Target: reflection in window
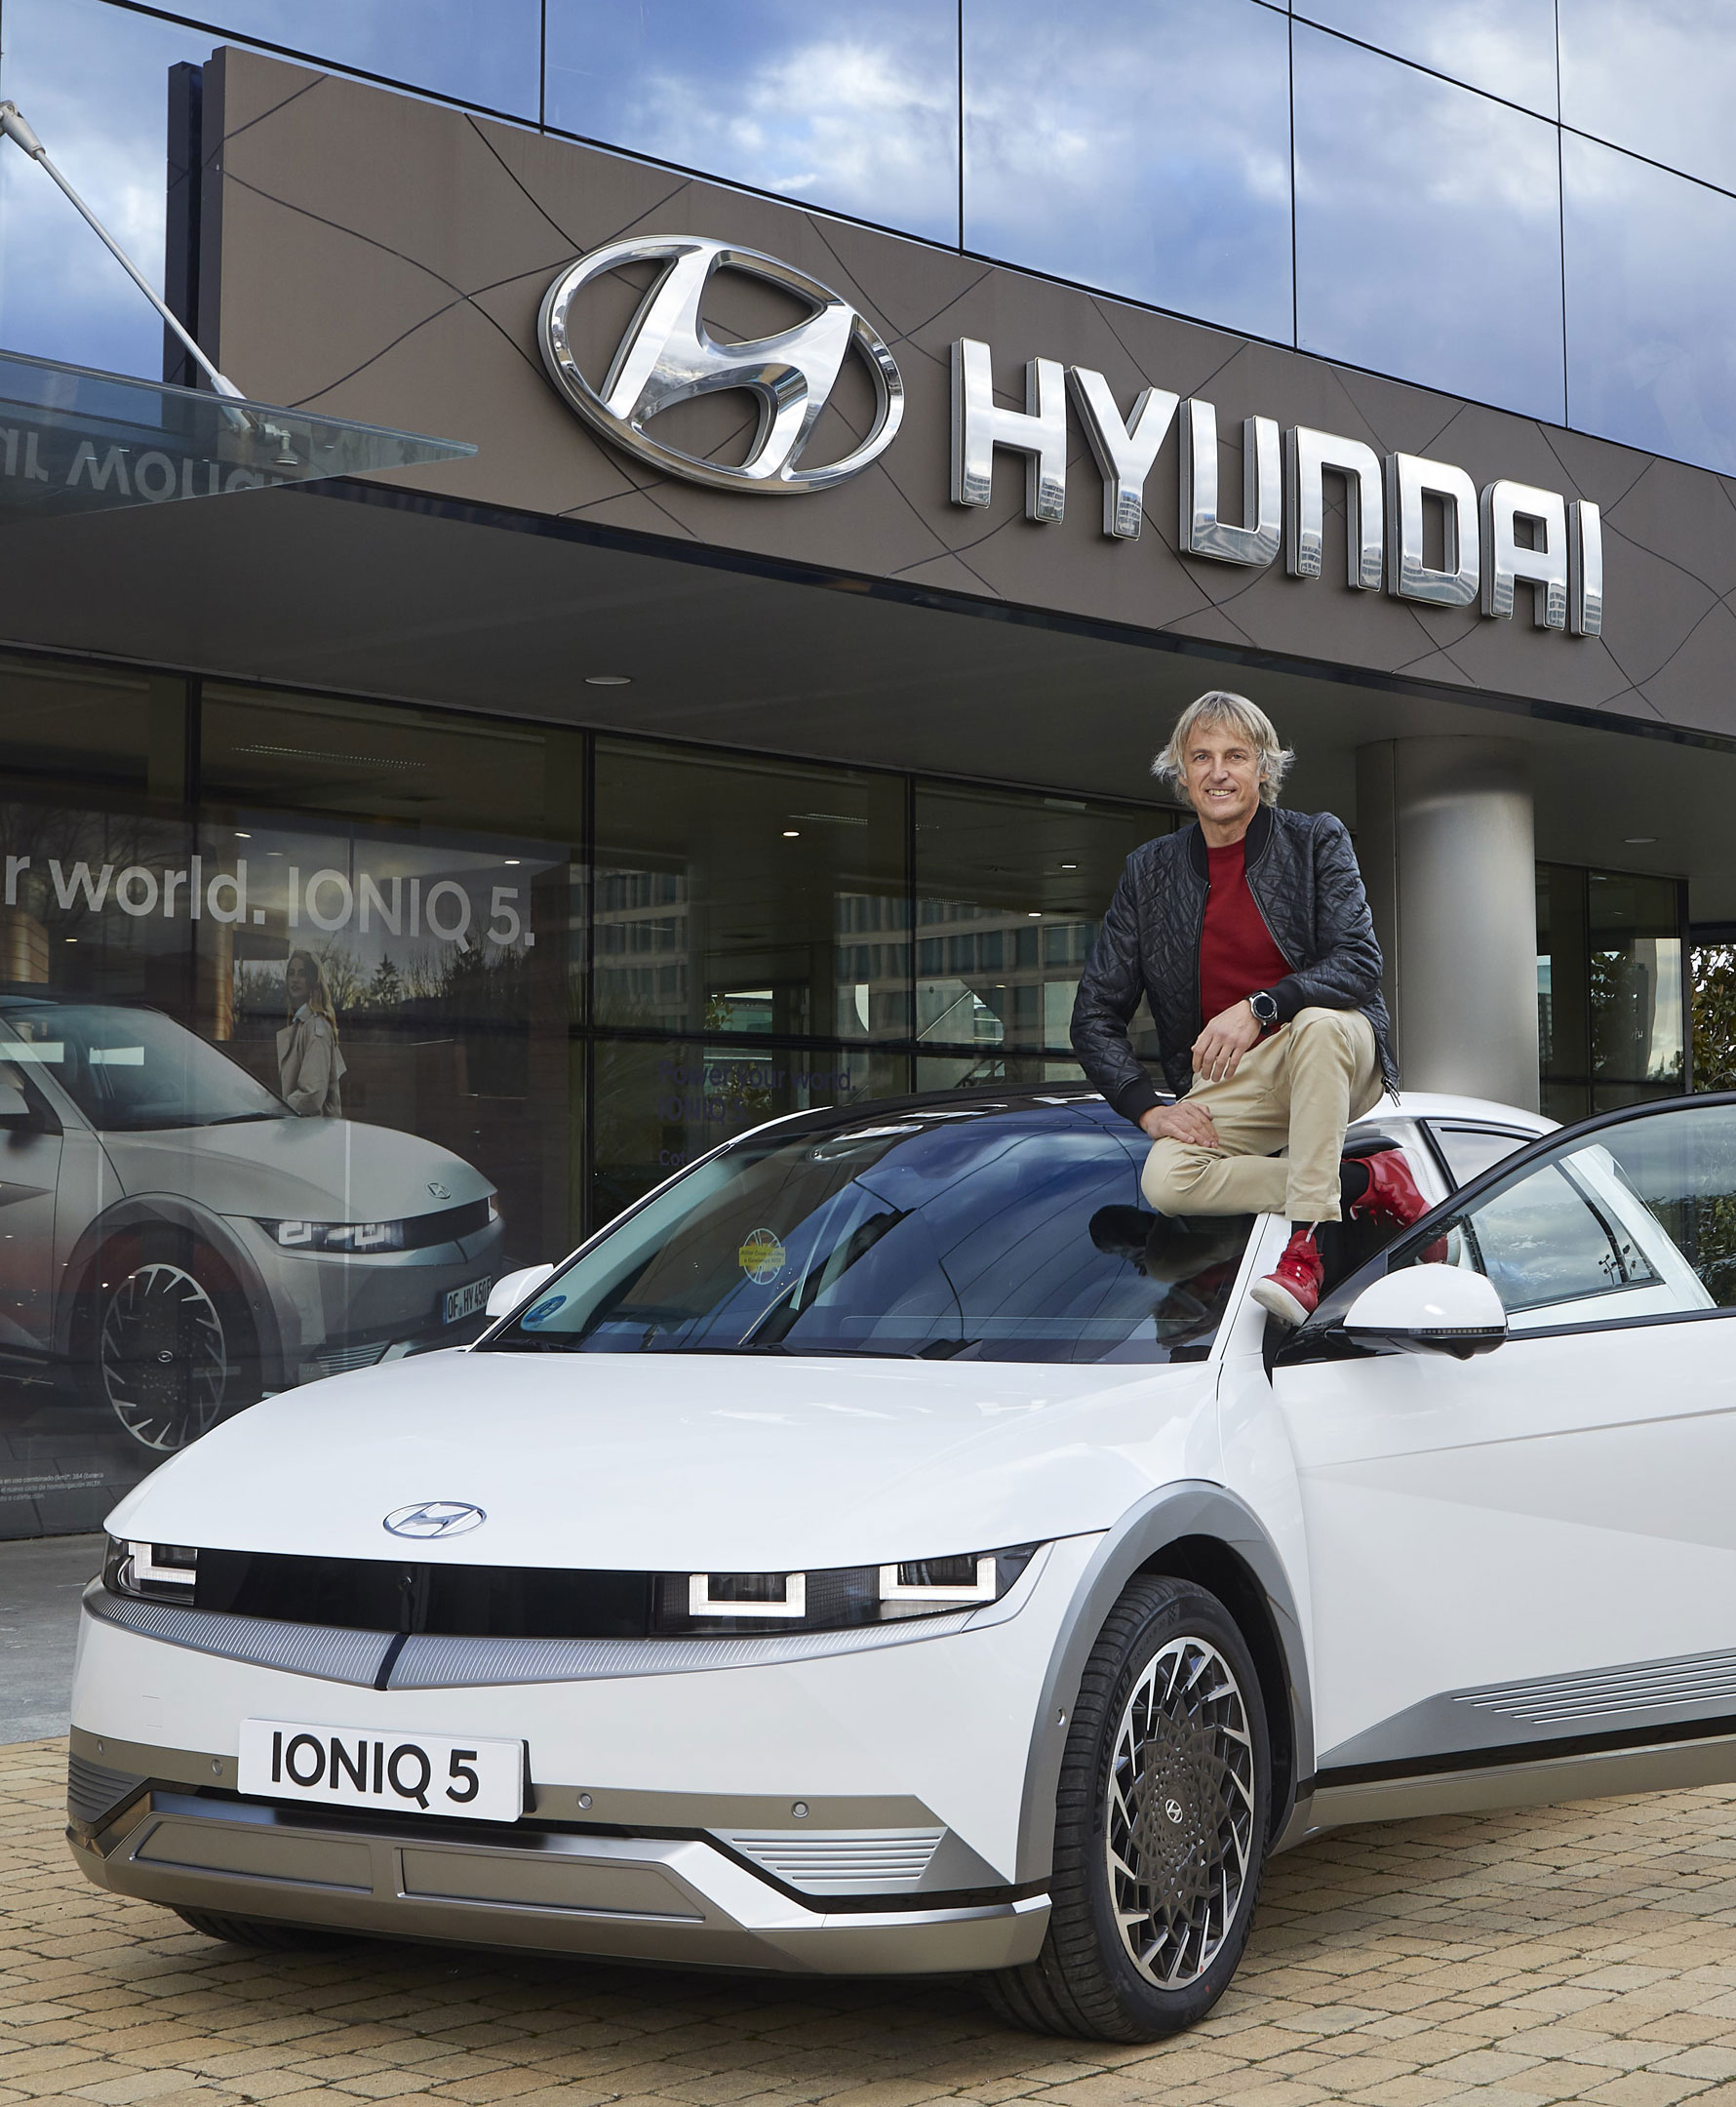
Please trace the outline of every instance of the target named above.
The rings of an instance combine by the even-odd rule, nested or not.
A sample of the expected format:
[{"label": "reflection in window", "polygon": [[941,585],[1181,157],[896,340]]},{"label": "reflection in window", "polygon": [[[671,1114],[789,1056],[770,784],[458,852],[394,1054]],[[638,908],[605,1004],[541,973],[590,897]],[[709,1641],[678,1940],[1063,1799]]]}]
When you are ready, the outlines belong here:
[{"label": "reflection in window", "polygon": [[727,8],[699,8],[684,0],[643,0],[629,9],[610,0],[546,0],[546,123],[561,130],[953,245],[958,239],[957,0],[863,0],[845,14],[803,7],[794,0],[745,0]]},{"label": "reflection in window", "polygon": [[1696,1105],[1690,1108],[1641,1117],[1606,1132],[1598,1137],[1624,1179],[1691,1268],[1706,1296],[1718,1308],[1736,1307],[1736,1108],[1726,1105]]},{"label": "reflection in window", "polygon": [[1736,282],[1736,200],[1587,139],[1561,135],[1569,394],[1573,425],[1616,441],[1727,472],[1736,468],[1736,330],[1731,288]]},{"label": "reflection in window", "polygon": [[1551,118],[1558,116],[1556,0],[1431,0],[1427,7],[1392,5],[1392,0],[1294,0],[1294,15]]},{"label": "reflection in window", "polygon": [[1681,1091],[1686,1052],[1683,967],[1681,885],[1674,879],[1547,864],[1538,866],[1539,1051],[1545,1111],[1563,1121]]},{"label": "reflection in window", "polygon": [[727,1047],[679,1041],[640,1043],[610,1041],[595,1046],[594,1219],[600,1224],[722,1142],[768,1120],[797,1111],[904,1093],[909,1089],[907,1056],[858,1051],[809,1050],[784,1046]]},{"label": "reflection in window", "polygon": [[[916,793],[916,1038],[925,1050],[956,1049],[980,1059],[1006,1049],[1049,1049],[1069,1062],[1072,1005],[1105,906],[1112,895],[1127,855],[1143,842],[1171,828],[1175,815],[1160,809],[1120,808],[1082,799],[1034,798],[921,786]],[[1154,1051],[1144,1009],[1134,1018],[1135,1050]]]},{"label": "reflection in window", "polygon": [[853,1040],[908,1034],[909,962],[904,865],[905,791],[896,777],[745,762],[600,741],[597,754],[596,995],[598,1022],[640,1030],[834,1037]]},{"label": "reflection in window", "polygon": [[1058,0],[966,0],[963,13],[965,110],[965,248],[1285,342],[1292,334],[1287,26],[1282,16],[1249,0],[1101,0],[1086,11]]},{"label": "reflection in window", "polygon": [[1252,1223],[1246,1216],[1189,1222],[1156,1215],[1136,1205],[1144,1143],[1102,1107],[983,1108],[979,1114],[911,1110],[816,1133],[766,1136],[698,1169],[554,1281],[499,1344],[520,1351],[858,1353],[1015,1362],[1143,1362],[1203,1358],[1221,1319]]},{"label": "reflection in window", "polygon": [[253,38],[447,98],[533,121],[538,115],[540,54],[540,0],[183,0],[176,12],[209,22],[226,35]]},{"label": "reflection in window", "polygon": [[1293,30],[1296,180],[1297,342],[1306,349],[1557,422],[1564,420],[1558,171],[1556,129],[1548,123],[1297,22]]},{"label": "reflection in window", "polygon": [[1558,1165],[1537,1171],[1478,1208],[1458,1224],[1469,1260],[1491,1280],[1511,1315],[1657,1282],[1657,1275],[1637,1247]]},{"label": "reflection in window", "polygon": [[[164,245],[168,68],[178,61],[205,62],[219,40],[213,33],[175,25],[95,0],[6,0],[3,92],[25,112],[59,165],[101,219],[113,228],[159,291]],[[20,152],[0,156],[0,221],[5,227],[6,269],[0,280],[0,338],[10,350],[156,379],[162,375],[164,325],[50,180]]]},{"label": "reflection in window", "polygon": [[1728,8],[1706,5],[1700,0],[1558,0],[1562,121],[1571,128],[1726,188],[1736,188],[1736,147],[1728,116],[1736,87],[1736,20]]}]

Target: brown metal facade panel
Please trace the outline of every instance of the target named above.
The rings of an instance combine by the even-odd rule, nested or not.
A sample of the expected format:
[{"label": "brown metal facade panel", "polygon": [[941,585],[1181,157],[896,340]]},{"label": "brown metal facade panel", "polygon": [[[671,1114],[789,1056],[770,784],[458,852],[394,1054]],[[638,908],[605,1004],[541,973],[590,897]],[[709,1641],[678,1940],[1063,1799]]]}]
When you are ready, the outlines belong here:
[{"label": "brown metal facade panel", "polygon": [[[257,397],[475,441],[475,459],[397,477],[405,486],[693,546],[706,546],[1260,655],[1730,735],[1736,731],[1728,675],[1736,660],[1736,484],[1714,474],[612,154],[230,49],[206,68],[207,232],[217,230],[218,333],[225,368]],[[1071,421],[1066,519],[1050,526],[1025,520],[1022,461],[1001,454],[988,508],[950,502],[950,346],[962,336],[991,344],[1000,401],[1022,409],[1024,360],[1041,356],[1102,371],[1124,411],[1146,384],[1210,399],[1224,436],[1223,484],[1234,508],[1239,420],[1256,414],[1462,465],[1479,485],[1503,476],[1598,501],[1605,518],[1604,634],[1589,641],[1533,629],[1524,593],[1511,621],[1346,589],[1340,513],[1329,510],[1326,576],[1312,581],[1178,555],[1176,435],[1166,438],[1148,485],[1146,528],[1137,543],[1103,537],[1099,478],[1076,417]],[[888,451],[845,488],[797,498],[723,494],[664,477],[613,451],[571,413],[544,375],[534,337],[538,303],[559,268],[609,240],[650,233],[703,233],[770,253],[835,288],[880,330],[901,366],[909,400],[902,432]],[[768,290],[734,277],[719,287],[721,326],[753,334],[786,318]],[[602,363],[635,309],[636,291],[597,286],[584,311]],[[836,458],[865,427],[866,405],[841,388],[808,452]],[[682,446],[728,444],[738,402],[719,395],[682,410]]]}]

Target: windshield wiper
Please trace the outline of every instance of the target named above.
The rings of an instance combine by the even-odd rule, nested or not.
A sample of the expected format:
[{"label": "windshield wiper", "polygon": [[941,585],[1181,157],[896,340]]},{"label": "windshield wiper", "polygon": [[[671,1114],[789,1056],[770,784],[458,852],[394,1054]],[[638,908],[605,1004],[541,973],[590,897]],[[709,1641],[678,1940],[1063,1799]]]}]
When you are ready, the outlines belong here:
[{"label": "windshield wiper", "polygon": [[197,1123],[206,1127],[213,1127],[265,1121],[274,1121],[293,1116],[288,1110],[280,1112],[261,1110],[226,1115]]}]

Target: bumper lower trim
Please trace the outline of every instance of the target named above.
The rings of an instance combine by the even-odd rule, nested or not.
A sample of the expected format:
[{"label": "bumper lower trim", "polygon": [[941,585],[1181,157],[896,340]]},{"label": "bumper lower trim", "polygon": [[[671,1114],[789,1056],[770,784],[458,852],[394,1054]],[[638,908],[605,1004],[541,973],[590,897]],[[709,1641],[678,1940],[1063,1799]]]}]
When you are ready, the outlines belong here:
[{"label": "bumper lower trim", "polygon": [[71,1834],[74,1856],[90,1879],[112,1891],[165,1904],[319,1927],[365,1936],[423,1940],[693,1967],[824,1974],[913,1974],[994,1970],[1032,1960],[1042,1943],[1050,1908],[1046,1894],[977,1901],[966,1907],[829,1910],[805,1905],[704,1839],[530,1832],[510,1846],[395,1822],[335,1823],[311,1810],[203,1797],[158,1787],[124,1809],[106,1831]]}]

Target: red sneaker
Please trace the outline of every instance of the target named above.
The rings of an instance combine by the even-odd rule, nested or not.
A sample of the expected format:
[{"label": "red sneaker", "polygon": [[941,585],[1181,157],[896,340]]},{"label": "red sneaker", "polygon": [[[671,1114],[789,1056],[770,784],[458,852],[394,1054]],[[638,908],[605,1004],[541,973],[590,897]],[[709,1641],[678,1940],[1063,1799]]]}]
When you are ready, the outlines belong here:
[{"label": "red sneaker", "polygon": [[1417,1186],[1402,1151],[1395,1147],[1362,1159],[1370,1184],[1362,1199],[1349,1209],[1353,1218],[1368,1217],[1379,1224],[1401,1229],[1421,1218],[1429,1210],[1431,1205]]},{"label": "red sneaker", "polygon": [[[1362,1200],[1350,1208],[1352,1218],[1366,1218],[1379,1225],[1402,1229],[1429,1213],[1431,1205],[1416,1184],[1402,1151],[1394,1147],[1362,1160],[1370,1181]],[[1419,1263],[1445,1263],[1449,1252],[1445,1238],[1435,1241],[1418,1254]]]},{"label": "red sneaker", "polygon": [[1325,1272],[1312,1231],[1295,1230],[1274,1271],[1252,1287],[1252,1299],[1286,1326],[1298,1327],[1316,1312]]}]

